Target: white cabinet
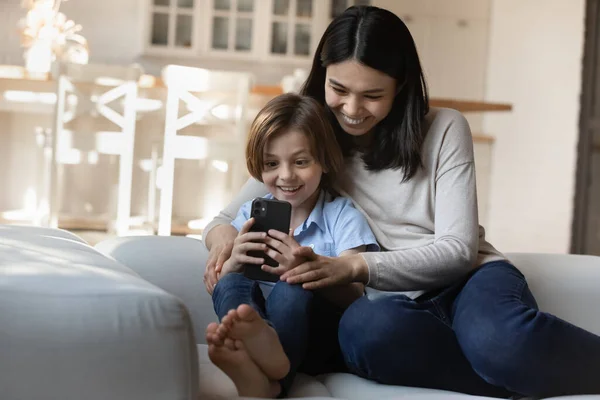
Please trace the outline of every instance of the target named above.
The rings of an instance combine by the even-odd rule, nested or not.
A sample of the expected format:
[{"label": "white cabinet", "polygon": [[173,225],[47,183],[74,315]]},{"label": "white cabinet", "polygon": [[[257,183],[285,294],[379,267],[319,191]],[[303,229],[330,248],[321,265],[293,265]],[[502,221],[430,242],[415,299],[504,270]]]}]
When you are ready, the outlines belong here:
[{"label": "white cabinet", "polygon": [[214,0],[209,2],[210,9],[205,20],[209,29],[208,35],[209,39],[208,48],[210,52],[216,53],[220,52],[250,54],[255,50],[256,36],[256,10],[257,2],[254,0]]},{"label": "white cabinet", "polygon": [[329,5],[328,11],[328,15],[330,20],[338,16],[349,7],[353,6],[366,5],[371,5],[371,0],[330,0]]},{"label": "white cabinet", "polygon": [[19,7],[18,1],[13,0],[6,2],[0,2],[0,50],[0,64],[21,64],[23,59],[23,50],[20,46],[20,39],[17,27],[19,19],[25,15],[23,10]]},{"label": "white cabinet", "polygon": [[315,10],[316,2],[313,0],[272,0],[272,6],[270,10],[268,27],[269,31],[268,40],[269,45],[267,51],[269,55],[275,55],[291,57],[310,57],[313,49],[313,27],[315,23]]},{"label": "white cabinet", "polygon": [[371,4],[373,0],[144,0],[146,4],[146,17],[145,52],[152,55],[221,58],[237,58],[241,60],[310,62],[322,34],[333,17],[338,15],[349,6]]},{"label": "white cabinet", "polygon": [[150,3],[149,8],[147,36],[147,46],[158,51],[164,50],[169,51],[192,52],[196,47],[194,31],[195,25],[195,13],[197,0],[149,0]]},{"label": "white cabinet", "polygon": [[490,11],[491,3],[489,0],[428,0],[431,4],[432,10],[436,16],[474,20],[480,19],[488,20]]},{"label": "white cabinet", "polygon": [[[403,19],[407,16],[430,16],[433,12],[433,3],[439,0],[373,0],[373,5],[390,10]],[[446,2],[449,0],[440,0],[442,1]]]},{"label": "white cabinet", "polygon": [[430,42],[432,24],[428,18],[418,18],[408,15],[402,19],[411,33],[417,49],[422,66],[425,70],[426,77],[430,76],[428,72],[430,54],[427,50]]},{"label": "white cabinet", "polygon": [[485,72],[487,68],[487,47],[489,24],[490,0],[373,0],[374,5],[388,9],[400,17],[406,24],[414,38],[425,73],[431,97],[477,100],[483,99],[485,92]]},{"label": "white cabinet", "polygon": [[[479,100],[484,98],[489,22],[490,0],[145,0],[149,8],[149,49],[155,55],[186,55],[206,61],[204,65],[218,65],[222,60],[241,61],[238,67],[269,75],[290,73],[292,68],[308,68],[318,42],[331,19],[351,5],[371,4],[388,9],[402,18],[411,32],[418,50],[432,97]],[[481,123],[475,122],[473,130],[479,130]]]},{"label": "white cabinet", "polygon": [[489,15],[491,3],[490,0],[373,0],[373,5],[390,10],[402,18],[406,16],[430,16],[447,17],[469,19],[489,19]]},{"label": "white cabinet", "polygon": [[464,20],[460,19],[435,17],[430,21],[431,39],[427,42],[426,53],[428,75],[431,95],[435,97],[454,98],[469,100],[483,99],[485,88],[485,74],[487,62],[487,51],[488,23],[484,20]]}]

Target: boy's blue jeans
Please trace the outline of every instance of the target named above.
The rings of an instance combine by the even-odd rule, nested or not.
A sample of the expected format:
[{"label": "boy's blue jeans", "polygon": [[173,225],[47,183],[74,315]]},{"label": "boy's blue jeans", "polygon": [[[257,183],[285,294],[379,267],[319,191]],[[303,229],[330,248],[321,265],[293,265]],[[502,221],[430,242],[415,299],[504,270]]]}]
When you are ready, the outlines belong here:
[{"label": "boy's blue jeans", "polygon": [[299,285],[291,285],[284,282],[277,282],[266,299],[265,299],[258,283],[238,273],[230,273],[220,279],[213,292],[213,303],[215,311],[220,321],[231,309],[235,309],[242,304],[249,304],[274,328],[278,335],[284,350],[290,361],[290,373],[280,382],[283,396],[287,393],[295,375],[299,369],[310,374],[315,374],[344,369],[337,339],[337,328],[343,312],[314,292],[305,290]]}]

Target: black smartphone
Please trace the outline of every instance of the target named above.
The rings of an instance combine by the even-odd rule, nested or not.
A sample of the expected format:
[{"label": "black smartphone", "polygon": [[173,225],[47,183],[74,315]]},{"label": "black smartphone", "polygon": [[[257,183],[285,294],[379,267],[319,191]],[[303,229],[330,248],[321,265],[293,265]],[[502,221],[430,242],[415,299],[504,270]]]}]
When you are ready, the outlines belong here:
[{"label": "black smartphone", "polygon": [[[291,221],[291,205],[289,202],[272,199],[257,198],[252,201],[250,216],[256,220],[250,230],[251,232],[267,232],[271,229],[280,231],[288,235]],[[244,276],[256,280],[275,282],[279,281],[279,276],[262,270],[260,265],[250,264],[246,264],[244,268]],[[263,251],[251,251],[247,254],[252,257],[264,258],[265,264],[276,268],[279,264],[274,260],[266,255]]]}]

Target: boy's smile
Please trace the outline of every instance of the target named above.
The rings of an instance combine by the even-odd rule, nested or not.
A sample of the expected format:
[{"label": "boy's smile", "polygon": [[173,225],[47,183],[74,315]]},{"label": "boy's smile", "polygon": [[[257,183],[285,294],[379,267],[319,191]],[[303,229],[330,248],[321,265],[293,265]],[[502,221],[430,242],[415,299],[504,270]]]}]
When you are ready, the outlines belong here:
[{"label": "boy's smile", "polygon": [[268,140],[267,144],[264,150],[264,162],[262,176],[263,182],[276,199],[290,202],[294,213],[301,210],[310,212],[319,197],[319,188],[323,169],[311,153],[309,141],[304,133],[294,130],[283,132]]}]

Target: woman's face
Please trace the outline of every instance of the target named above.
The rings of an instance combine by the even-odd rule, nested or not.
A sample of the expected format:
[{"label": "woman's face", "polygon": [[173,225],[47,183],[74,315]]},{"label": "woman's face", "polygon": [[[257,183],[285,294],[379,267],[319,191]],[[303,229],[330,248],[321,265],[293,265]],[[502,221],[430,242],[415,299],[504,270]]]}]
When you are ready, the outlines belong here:
[{"label": "woman's face", "polygon": [[391,110],[396,91],[396,80],[384,73],[352,60],[344,62],[328,66],[326,70],[325,93],[325,99],[328,106],[333,112],[344,131],[353,136],[360,136],[370,132],[375,125],[386,117]]}]

